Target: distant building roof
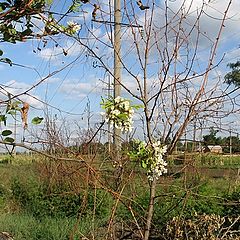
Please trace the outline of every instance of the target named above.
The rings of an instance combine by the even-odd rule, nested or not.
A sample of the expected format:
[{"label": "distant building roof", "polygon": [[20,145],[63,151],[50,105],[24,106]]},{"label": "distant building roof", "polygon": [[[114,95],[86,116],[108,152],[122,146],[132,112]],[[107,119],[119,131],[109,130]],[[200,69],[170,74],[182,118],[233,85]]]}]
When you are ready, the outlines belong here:
[{"label": "distant building roof", "polygon": [[222,147],[219,145],[207,145],[206,149],[207,148],[206,150],[205,148],[205,151],[208,150],[211,152],[216,153],[222,153]]}]

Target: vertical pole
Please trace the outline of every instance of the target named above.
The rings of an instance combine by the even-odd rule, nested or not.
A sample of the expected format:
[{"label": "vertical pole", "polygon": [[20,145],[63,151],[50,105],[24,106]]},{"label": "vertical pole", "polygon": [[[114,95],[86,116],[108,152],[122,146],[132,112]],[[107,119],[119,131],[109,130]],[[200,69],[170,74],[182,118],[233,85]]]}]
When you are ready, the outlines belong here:
[{"label": "vertical pole", "polygon": [[[15,117],[14,122],[14,138],[16,143],[17,141],[17,112],[15,109],[15,114],[14,119]],[[16,156],[16,145],[13,150],[13,156]]]},{"label": "vertical pole", "polygon": [[230,155],[232,155],[232,129],[230,129]]},{"label": "vertical pole", "polygon": [[[110,132],[111,131],[111,127],[109,121],[108,123],[108,152],[110,155],[111,149],[111,138],[112,136]],[[108,97],[109,99],[111,94],[110,91],[111,84],[110,80],[111,82],[110,76],[109,74],[108,79]]]},{"label": "vertical pole", "polygon": [[[114,29],[114,98],[120,96],[121,90],[121,4],[120,0],[114,0],[114,24],[115,22]],[[120,137],[121,131],[120,129],[114,128],[113,141],[114,146],[116,150],[116,159],[118,163],[119,161],[119,153],[121,145]]]},{"label": "vertical pole", "polygon": [[193,136],[192,151],[193,152],[195,152],[196,148],[196,119],[195,117],[194,123]]}]

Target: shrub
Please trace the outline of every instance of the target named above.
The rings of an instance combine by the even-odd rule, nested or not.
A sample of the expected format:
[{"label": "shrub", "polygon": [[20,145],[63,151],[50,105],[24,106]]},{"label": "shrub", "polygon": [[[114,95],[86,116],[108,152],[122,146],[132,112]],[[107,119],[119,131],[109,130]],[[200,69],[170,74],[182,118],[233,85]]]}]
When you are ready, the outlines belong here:
[{"label": "shrub", "polygon": [[192,239],[201,240],[212,240],[217,239],[217,235],[224,221],[224,219],[217,215],[207,215],[203,214],[205,215],[196,215],[191,219],[185,219],[178,217],[174,217],[172,220],[167,223],[166,228],[165,228],[163,233],[164,239],[171,240],[175,239],[182,240],[189,239],[194,240]]},{"label": "shrub", "polygon": [[[53,217],[68,217],[77,216],[82,206],[83,202],[83,194],[71,192],[64,188],[57,188],[52,186],[51,191],[50,191],[45,183],[30,179],[25,182],[21,182],[19,179],[14,179],[11,186],[13,198],[21,205],[24,210],[32,214],[36,217],[52,216]],[[85,204],[83,214],[90,214],[90,215],[94,212],[95,216],[100,216],[103,218],[109,216],[111,208],[112,199],[111,195],[101,189],[97,189],[96,192],[90,189],[87,195],[87,200]]]},{"label": "shrub", "polygon": [[231,217],[235,217],[240,216],[240,188],[239,186],[236,190],[229,194],[225,196],[225,206],[224,211],[225,215],[227,215]]},{"label": "shrub", "polygon": [[14,179],[11,186],[13,197],[22,207],[23,209],[37,217],[50,216],[60,216],[65,217],[74,216],[78,213],[81,203],[81,198],[80,194],[71,194],[65,193],[59,189],[55,189],[51,191],[53,192],[48,192],[48,188],[41,183],[39,183],[35,180],[29,180],[25,182],[21,182],[19,179]]}]

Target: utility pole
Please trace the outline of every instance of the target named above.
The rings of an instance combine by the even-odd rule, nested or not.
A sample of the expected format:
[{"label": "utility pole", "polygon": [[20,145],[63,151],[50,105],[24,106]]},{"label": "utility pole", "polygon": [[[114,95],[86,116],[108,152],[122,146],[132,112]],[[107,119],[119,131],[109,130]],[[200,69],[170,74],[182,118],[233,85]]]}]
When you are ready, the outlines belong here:
[{"label": "utility pole", "polygon": [[[16,143],[17,141],[17,112],[15,109],[14,123],[14,137]],[[13,155],[16,156],[16,145],[13,150]]]},{"label": "utility pole", "polygon": [[[114,0],[114,98],[120,96],[121,92],[121,66],[122,68],[121,59],[121,4],[120,0]],[[116,157],[117,162],[119,162],[119,153],[121,146],[121,130],[114,127],[113,142],[113,144],[115,148],[117,154]]]},{"label": "utility pole", "polygon": [[195,152],[196,148],[196,116],[194,120],[193,133],[193,139],[192,148],[192,152]]},{"label": "utility pole", "polygon": [[[111,149],[111,132],[110,134],[111,128],[110,123],[108,123],[108,152],[110,155]],[[110,93],[111,88],[110,90],[111,83],[110,74],[108,77],[108,90],[107,88],[108,93],[108,97],[109,99],[111,94]]]},{"label": "utility pole", "polygon": [[232,155],[232,129],[230,127],[230,155]]}]

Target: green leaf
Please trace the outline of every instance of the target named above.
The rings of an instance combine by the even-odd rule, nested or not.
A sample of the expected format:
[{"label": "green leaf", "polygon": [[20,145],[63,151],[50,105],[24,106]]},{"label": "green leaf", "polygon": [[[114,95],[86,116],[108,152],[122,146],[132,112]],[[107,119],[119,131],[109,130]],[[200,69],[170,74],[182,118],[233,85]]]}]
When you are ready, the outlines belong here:
[{"label": "green leaf", "polygon": [[[0,3],[0,10],[1,12],[5,10],[6,8],[10,6],[8,3],[6,3],[10,1],[8,0],[7,0],[7,2],[6,2]],[[10,3],[11,5],[11,2]]]},{"label": "green leaf", "polygon": [[11,116],[16,116],[16,110],[9,110],[8,109],[7,114],[13,115]]},{"label": "green leaf", "polygon": [[6,123],[7,117],[4,115],[0,115],[0,122],[3,122],[6,127]]},{"label": "green leaf", "polygon": [[13,143],[15,140],[14,139],[10,137],[6,137],[4,140],[4,142],[9,143]]},{"label": "green leaf", "polygon": [[144,160],[143,162],[142,160],[141,164],[142,168],[146,169],[147,167],[147,165]]},{"label": "green leaf", "polygon": [[27,36],[31,35],[33,31],[29,28],[28,28],[21,33],[23,36]]},{"label": "green leaf", "polygon": [[2,136],[8,136],[12,134],[12,131],[10,130],[5,130],[3,131],[2,132]]},{"label": "green leaf", "polygon": [[42,123],[40,122],[42,122],[44,118],[40,117],[34,117],[31,122],[33,123],[31,124],[37,125]]},{"label": "green leaf", "polygon": [[144,110],[144,105],[132,105],[131,107],[136,109],[137,110],[141,109],[142,107]]},{"label": "green leaf", "polygon": [[53,3],[53,0],[46,0],[46,2],[49,6],[50,5]]},{"label": "green leaf", "polygon": [[11,67],[12,65],[12,61],[8,58],[0,58],[0,62],[3,62],[9,64]]}]

